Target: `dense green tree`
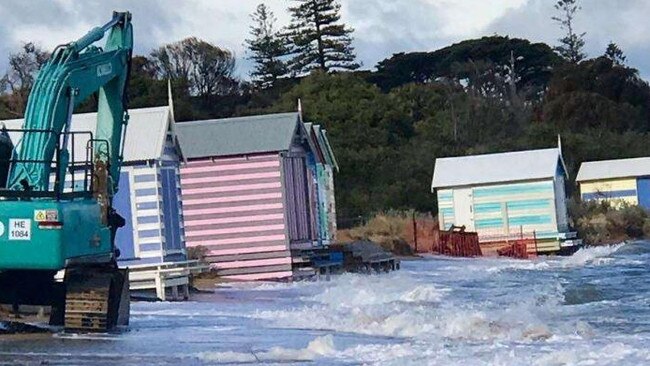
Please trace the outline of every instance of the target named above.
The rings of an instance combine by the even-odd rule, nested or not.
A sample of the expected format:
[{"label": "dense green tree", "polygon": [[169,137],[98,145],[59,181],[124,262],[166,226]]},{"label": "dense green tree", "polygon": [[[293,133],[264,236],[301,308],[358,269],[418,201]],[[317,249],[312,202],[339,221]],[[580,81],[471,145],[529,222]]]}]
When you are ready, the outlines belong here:
[{"label": "dense green tree", "polygon": [[184,80],[190,94],[206,98],[212,95],[227,95],[238,89],[239,83],[234,76],[235,64],[235,58],[231,52],[191,36],[181,41],[162,46],[151,53],[151,58],[155,65],[158,72],[158,76],[163,79]]},{"label": "dense green tree", "polygon": [[131,74],[129,81],[128,92],[130,100],[130,108],[139,108],[165,105],[168,101],[167,92],[167,80],[162,80],[157,78],[157,72],[153,61],[143,56],[136,56],[132,57]]},{"label": "dense green tree", "polygon": [[647,83],[639,77],[637,70],[630,68],[616,65],[613,61],[605,57],[601,57],[576,64],[568,64],[557,69],[550,83],[546,101],[543,108],[543,119],[552,123],[563,129],[578,131],[587,128],[600,128],[604,131],[611,130],[622,132],[629,130],[644,132],[650,130],[650,88]]},{"label": "dense green tree", "polygon": [[292,0],[298,3],[288,9],[293,20],[287,30],[293,46],[292,52],[294,56],[290,63],[292,70],[298,74],[308,73],[317,68],[324,71],[337,70],[353,70],[358,68],[359,64],[355,62],[356,58],[352,44],[352,37],[353,29],[340,22],[341,17],[340,12],[341,6],[337,0]]},{"label": "dense green tree", "polygon": [[558,0],[554,7],[561,15],[552,17],[552,19],[558,23],[562,30],[566,32],[565,36],[559,40],[561,44],[554,49],[566,60],[573,63],[577,63],[583,60],[586,56],[583,51],[585,43],[584,39],[585,33],[576,33],[574,26],[574,22],[576,14],[581,8],[579,5],[579,0]]},{"label": "dense green tree", "polygon": [[275,25],[277,20],[271,10],[264,4],[260,4],[251,16],[254,23],[250,29],[250,34],[251,38],[246,40],[246,44],[248,48],[249,54],[248,58],[255,62],[255,67],[251,74],[253,81],[258,88],[265,89],[271,87],[275,84],[278,78],[285,76],[288,72],[288,68],[283,58],[289,53],[289,48],[286,37],[276,30]]},{"label": "dense green tree", "polygon": [[497,36],[492,36],[462,42],[431,52],[400,53],[380,62],[377,66],[377,72],[368,78],[378,84],[382,89],[386,90],[413,82],[422,83],[428,83],[441,78],[459,80],[470,80],[483,74],[488,70],[505,74],[507,69],[512,63],[510,58],[515,57],[516,63],[512,72],[517,75],[516,81],[516,89],[532,98],[538,98],[550,79],[553,68],[562,62],[548,45],[541,43],[531,43],[527,40]]},{"label": "dense green tree", "polygon": [[627,58],[626,57],[623,52],[616,43],[612,42],[610,42],[607,47],[605,53],[605,57],[606,57],[613,61],[616,65],[621,66],[625,64]]},{"label": "dense green tree", "polygon": [[29,42],[23,44],[20,52],[9,54],[9,69],[0,80],[0,92],[5,93],[2,105],[2,114],[13,117],[22,117],[26,108],[28,96],[37,74],[41,66],[46,62],[50,54],[33,43]]}]

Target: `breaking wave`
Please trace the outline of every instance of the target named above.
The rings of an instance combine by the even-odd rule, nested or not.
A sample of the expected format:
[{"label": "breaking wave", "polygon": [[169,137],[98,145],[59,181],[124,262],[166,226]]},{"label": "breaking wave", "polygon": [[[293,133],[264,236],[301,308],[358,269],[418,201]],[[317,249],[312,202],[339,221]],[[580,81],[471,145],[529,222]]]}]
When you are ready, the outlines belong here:
[{"label": "breaking wave", "polygon": [[[254,299],[254,306],[237,306],[232,309],[204,309],[198,311],[247,321],[235,334],[252,325],[271,330],[280,337],[274,342],[267,341],[257,349],[198,353],[199,360],[206,363],[243,364],[288,363],[395,365],[556,365],[644,364],[650,359],[650,351],[646,350],[650,335],[641,332],[650,322],[650,314],[626,313],[631,307],[648,308],[648,295],[628,288],[631,281],[644,281],[647,258],[645,248],[632,247],[635,254],[629,255],[630,245],[620,245],[584,248],[569,257],[542,257],[531,260],[457,259],[433,258],[403,263],[404,271],[378,276],[365,276],[350,274],[335,276],[331,282],[238,285],[230,290],[237,298]],[[609,278],[626,275],[624,282]],[[197,311],[188,306],[186,312],[192,314]],[[159,316],[160,308],[148,315]]]},{"label": "breaking wave", "polygon": [[313,340],[303,349],[293,349],[281,347],[274,347],[267,351],[258,351],[252,350],[246,353],[240,352],[204,352],[199,354],[198,358],[204,361],[208,361],[222,363],[261,363],[285,361],[286,362],[296,362],[313,361],[319,358],[335,356],[337,352],[334,345],[334,340],[331,334],[326,336],[318,337]]},{"label": "breaking wave", "polygon": [[344,332],[386,337],[412,338],[416,339],[503,340],[530,341],[552,337],[553,332],[543,319],[564,301],[562,287],[553,285],[549,288],[538,288],[538,292],[524,294],[511,304],[475,304],[458,302],[454,298],[452,289],[444,286],[416,282],[395,276],[378,276],[369,278],[357,276],[343,276],[319,293],[306,299],[304,305],[285,309],[259,311],[254,314],[256,318],[268,321],[275,327]]},{"label": "breaking wave", "polygon": [[561,262],[562,267],[578,267],[588,265],[601,265],[610,263],[614,260],[611,256],[627,244],[621,243],[622,244],[603,246],[597,246],[582,248],[571,256],[563,258]]}]

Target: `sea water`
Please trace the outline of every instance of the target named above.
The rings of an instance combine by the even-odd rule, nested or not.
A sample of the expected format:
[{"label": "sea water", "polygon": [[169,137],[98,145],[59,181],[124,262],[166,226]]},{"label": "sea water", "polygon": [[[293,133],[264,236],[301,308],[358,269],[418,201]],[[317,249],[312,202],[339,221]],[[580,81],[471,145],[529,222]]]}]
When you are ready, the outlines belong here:
[{"label": "sea water", "polygon": [[183,365],[222,364],[435,365],[650,365],[650,242],[583,249],[570,257],[542,257],[532,260],[490,259],[454,259],[431,256],[402,262],[402,271],[372,276],[348,274],[334,277],[330,282],[270,283],[237,284],[218,287],[213,294],[197,295],[192,302],[133,303],[130,331],[121,334],[93,336],[53,335],[0,338],[0,362],[66,364],[166,364]]}]

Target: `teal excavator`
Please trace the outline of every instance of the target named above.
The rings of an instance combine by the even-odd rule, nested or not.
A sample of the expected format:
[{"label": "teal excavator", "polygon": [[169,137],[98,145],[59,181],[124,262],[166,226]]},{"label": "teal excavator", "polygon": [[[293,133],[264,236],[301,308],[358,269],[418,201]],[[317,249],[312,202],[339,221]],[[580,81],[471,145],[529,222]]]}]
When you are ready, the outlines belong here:
[{"label": "teal excavator", "polygon": [[[112,207],[112,199],[117,190],[122,158],[124,135],[128,121],[126,88],[128,83],[133,44],[133,35],[130,12],[115,12],[108,24],[93,29],[77,41],[57,47],[41,69],[29,96],[24,123],[20,130],[3,130],[0,138],[0,174],[0,304],[6,304],[11,317],[18,317],[23,305],[51,306],[50,325],[63,325],[67,331],[104,332],[129,323],[128,272],[117,267],[118,252],[114,243],[116,230],[125,223]],[[97,92],[98,105],[96,128],[93,132],[71,131],[72,114],[76,106]],[[106,42],[103,48],[92,45],[104,38]],[[13,134],[21,136],[14,146],[10,138]]]}]

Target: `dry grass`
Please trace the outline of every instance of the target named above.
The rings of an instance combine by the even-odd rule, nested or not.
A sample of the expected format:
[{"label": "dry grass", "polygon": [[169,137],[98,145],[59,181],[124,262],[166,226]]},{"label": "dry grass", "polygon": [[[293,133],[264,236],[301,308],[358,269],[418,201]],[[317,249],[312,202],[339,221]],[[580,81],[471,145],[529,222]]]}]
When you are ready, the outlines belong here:
[{"label": "dry grass", "polygon": [[408,228],[412,223],[412,212],[396,211],[390,211],[377,214],[368,221],[365,225],[347,230],[339,230],[338,237],[340,242],[348,242],[360,240],[368,240],[376,243],[380,245],[385,249],[390,251],[398,255],[412,255],[413,252],[405,237]]}]

